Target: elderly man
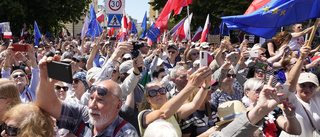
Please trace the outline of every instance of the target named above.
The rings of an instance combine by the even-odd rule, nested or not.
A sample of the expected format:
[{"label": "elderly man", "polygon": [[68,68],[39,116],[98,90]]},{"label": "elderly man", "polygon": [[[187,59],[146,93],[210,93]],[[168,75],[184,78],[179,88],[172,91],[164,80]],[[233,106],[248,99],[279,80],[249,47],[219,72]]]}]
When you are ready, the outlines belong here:
[{"label": "elderly man", "polygon": [[171,79],[174,84],[174,87],[172,89],[168,89],[168,85],[167,88],[167,90],[170,92],[167,92],[167,100],[171,99],[172,97],[176,95],[186,86],[188,82],[187,75],[187,71],[183,66],[179,65],[175,66],[172,70],[170,74]]},{"label": "elderly man", "polygon": [[53,59],[44,57],[39,63],[40,73],[40,82],[37,91],[37,95],[38,103],[39,107],[57,119],[57,124],[59,128],[65,128],[71,131],[77,136],[137,136],[137,132],[132,125],[128,123],[118,116],[122,103],[121,99],[122,95],[121,89],[118,84],[112,81],[108,80],[102,81],[92,86],[89,91],[90,95],[89,106],[74,105],[66,103],[61,101],[55,96],[54,90],[54,84],[56,80],[49,79],[48,77],[47,66],[46,62],[49,62]]},{"label": "elderly man", "polygon": [[179,53],[178,48],[174,45],[169,45],[167,49],[167,55],[168,57],[164,62],[166,73],[167,74],[171,73],[170,72],[169,68],[170,69],[171,69],[176,66],[176,63],[180,61],[181,61],[181,59],[179,55],[178,57]]}]

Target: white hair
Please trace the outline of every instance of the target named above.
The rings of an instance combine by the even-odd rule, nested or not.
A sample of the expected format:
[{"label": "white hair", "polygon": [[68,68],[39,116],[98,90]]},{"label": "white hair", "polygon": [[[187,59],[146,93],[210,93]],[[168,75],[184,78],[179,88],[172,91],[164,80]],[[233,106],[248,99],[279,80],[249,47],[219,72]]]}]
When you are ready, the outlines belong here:
[{"label": "white hair", "polygon": [[177,75],[177,72],[180,71],[187,71],[184,67],[180,65],[177,65],[173,68],[172,69],[170,73],[170,77],[176,79]]},{"label": "white hair", "polygon": [[[170,123],[162,119],[158,119],[149,124],[145,131],[144,136],[145,137],[179,137],[177,129]],[[161,131],[158,130],[161,129]]]},{"label": "white hair", "polygon": [[265,84],[266,84],[266,81],[261,79],[255,78],[251,78],[247,80],[244,84],[244,90],[248,90],[251,91],[249,90],[255,91],[257,90]]}]

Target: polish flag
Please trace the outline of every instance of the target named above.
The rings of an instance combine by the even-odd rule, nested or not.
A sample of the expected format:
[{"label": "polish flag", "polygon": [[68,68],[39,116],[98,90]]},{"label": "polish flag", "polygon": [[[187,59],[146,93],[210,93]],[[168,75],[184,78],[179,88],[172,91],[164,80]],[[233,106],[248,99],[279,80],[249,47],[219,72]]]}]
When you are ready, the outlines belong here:
[{"label": "polish flag", "polygon": [[5,38],[12,39],[12,32],[3,32],[4,36],[2,37]]},{"label": "polish flag", "polygon": [[178,36],[179,34],[179,41],[180,41],[185,38],[189,38],[188,35],[188,34],[190,27],[192,17],[193,13],[191,13],[189,17],[186,19],[185,20],[183,24],[184,25],[181,25],[177,33]]},{"label": "polish flag", "polygon": [[166,40],[166,31],[164,31],[163,36],[163,38],[162,43],[165,44]]},{"label": "polish flag", "polygon": [[249,14],[253,12],[258,9],[259,9],[263,6],[270,2],[272,0],[254,0],[248,8],[244,14],[244,15]]},{"label": "polish flag", "polygon": [[159,16],[156,22],[154,27],[160,27],[160,31],[161,29],[162,28],[166,28],[166,26],[168,22],[170,15],[171,11],[172,13],[174,2],[174,0],[168,0],[165,6]]},{"label": "polish flag", "polygon": [[194,42],[201,38],[201,35],[203,30],[201,26],[199,26],[198,30],[196,32],[193,37],[191,41]]},{"label": "polish flag", "polygon": [[97,20],[99,23],[102,22],[104,22],[104,10],[102,10],[96,14]]},{"label": "polish flag", "polygon": [[83,39],[85,37],[86,33],[88,30],[89,23],[89,19],[87,15],[86,16],[85,20],[81,33],[81,39]]},{"label": "polish flag", "polygon": [[24,30],[23,28],[21,32],[20,40],[23,40],[24,36],[23,38]]},{"label": "polish flag", "polygon": [[127,34],[127,27],[128,29],[127,19],[125,11],[123,11],[123,17],[121,21],[121,29],[122,35],[126,36]]},{"label": "polish flag", "polygon": [[203,31],[201,37],[200,43],[205,42],[206,42],[207,38],[207,34],[209,33],[209,15],[208,13],[206,20]]},{"label": "polish flag", "polygon": [[128,27],[127,25],[127,30],[130,31],[132,27],[132,23],[128,15],[126,16],[128,17],[127,20],[128,21],[127,23]]}]

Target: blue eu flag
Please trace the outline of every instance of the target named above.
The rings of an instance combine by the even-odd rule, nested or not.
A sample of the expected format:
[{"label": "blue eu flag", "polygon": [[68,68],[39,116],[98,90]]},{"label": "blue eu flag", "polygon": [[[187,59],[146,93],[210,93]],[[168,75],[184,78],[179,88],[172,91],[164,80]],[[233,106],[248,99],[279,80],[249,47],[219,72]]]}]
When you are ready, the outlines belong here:
[{"label": "blue eu flag", "polygon": [[138,32],[136,27],[134,21],[132,21],[132,26],[130,32],[131,35],[132,31],[134,31],[134,34],[138,34],[136,33]]},{"label": "blue eu flag", "polygon": [[34,33],[35,45],[39,46],[39,42],[38,39],[41,38],[41,35],[38,27],[36,21],[34,23]]},{"label": "blue eu flag", "polygon": [[158,35],[161,33],[159,29],[153,26],[155,25],[153,22],[152,27],[151,25],[148,31],[147,36],[147,37],[152,40],[152,41],[157,42]]},{"label": "blue eu flag", "polygon": [[95,37],[99,36],[99,35],[102,31],[102,29],[97,20],[96,19],[96,14],[94,10],[93,4],[91,5],[90,14],[90,18],[88,27],[88,31],[86,33],[87,35],[91,35],[93,37],[92,39],[93,41]]},{"label": "blue eu flag", "polygon": [[141,38],[142,38],[146,37],[147,23],[146,18],[147,20],[147,12],[145,12],[145,15],[142,22],[141,26],[143,29],[143,31],[140,37]]},{"label": "blue eu flag", "polygon": [[267,38],[272,38],[280,27],[300,22],[313,18],[320,18],[320,0],[272,0],[272,1],[253,12],[249,14],[245,15],[241,15],[222,17],[222,21],[226,23],[228,29],[239,29],[246,32],[262,37]]}]

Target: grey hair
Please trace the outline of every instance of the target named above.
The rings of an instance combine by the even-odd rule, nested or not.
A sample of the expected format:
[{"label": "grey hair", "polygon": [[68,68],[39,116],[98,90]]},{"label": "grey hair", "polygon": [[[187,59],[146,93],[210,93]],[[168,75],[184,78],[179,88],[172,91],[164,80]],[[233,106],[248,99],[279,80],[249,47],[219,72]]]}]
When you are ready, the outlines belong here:
[{"label": "grey hair", "polygon": [[176,66],[172,69],[170,73],[170,77],[175,79],[177,76],[177,72],[180,71],[188,71],[183,67],[184,66],[178,65]]},{"label": "grey hair", "polygon": [[251,78],[247,80],[244,84],[244,90],[248,90],[251,91],[249,90],[255,91],[259,89],[261,87],[266,84],[266,81],[261,79],[255,78]]},{"label": "grey hair", "polygon": [[121,99],[122,97],[122,90],[119,85],[116,85],[113,93],[119,98]]},{"label": "grey hair", "polygon": [[[170,123],[165,120],[161,119],[158,119],[149,124],[145,131],[144,136],[145,137],[179,137],[179,135],[177,129]],[[161,129],[161,132],[159,132],[159,129]]]}]

